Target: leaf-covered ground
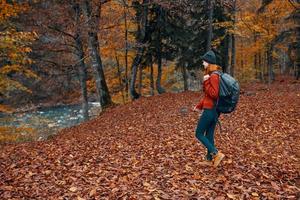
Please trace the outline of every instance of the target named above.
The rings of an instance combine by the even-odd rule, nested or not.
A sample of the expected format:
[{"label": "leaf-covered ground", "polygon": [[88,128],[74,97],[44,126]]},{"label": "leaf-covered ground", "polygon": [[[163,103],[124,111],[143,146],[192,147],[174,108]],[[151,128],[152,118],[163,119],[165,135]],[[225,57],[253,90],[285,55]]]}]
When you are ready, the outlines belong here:
[{"label": "leaf-covered ground", "polygon": [[218,148],[225,153],[226,158],[217,169],[200,165],[206,151],[196,139],[194,131],[199,115],[191,111],[192,106],[197,103],[202,94],[193,92],[187,92],[176,94],[165,94],[148,98],[143,98],[132,103],[110,109],[97,118],[81,125],[64,130],[56,137],[48,141],[0,146],[0,199],[183,199],[300,199],[300,162],[300,83],[276,83],[269,89],[263,85],[257,84],[244,88],[237,111],[231,115],[221,117],[223,132],[216,132],[216,143]]}]

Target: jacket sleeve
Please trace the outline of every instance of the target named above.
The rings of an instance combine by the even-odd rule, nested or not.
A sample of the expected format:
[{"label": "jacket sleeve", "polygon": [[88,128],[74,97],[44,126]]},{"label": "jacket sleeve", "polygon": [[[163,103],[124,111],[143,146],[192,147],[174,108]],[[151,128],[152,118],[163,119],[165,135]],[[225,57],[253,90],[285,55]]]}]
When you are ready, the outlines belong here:
[{"label": "jacket sleeve", "polygon": [[196,106],[197,109],[202,110],[203,109],[203,105],[204,99],[203,97],[198,104]]},{"label": "jacket sleeve", "polygon": [[219,75],[217,74],[212,74],[209,79],[204,82],[204,90],[205,94],[206,94],[213,99],[217,100],[219,96]]}]

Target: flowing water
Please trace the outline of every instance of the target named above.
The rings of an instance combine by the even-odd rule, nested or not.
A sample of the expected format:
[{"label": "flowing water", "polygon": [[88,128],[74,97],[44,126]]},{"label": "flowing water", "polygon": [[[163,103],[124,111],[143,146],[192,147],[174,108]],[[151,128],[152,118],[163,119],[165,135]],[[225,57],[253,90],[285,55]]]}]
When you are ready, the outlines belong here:
[{"label": "flowing water", "polygon": [[[24,112],[20,113],[8,114],[2,114],[0,117],[0,126],[5,127],[14,127],[16,128],[21,127],[32,128],[38,132],[38,140],[46,139],[50,135],[54,135],[58,131],[63,128],[70,127],[83,122],[83,117],[82,112],[81,105],[65,105],[63,106],[59,106],[43,108],[33,111]],[[89,102],[89,112],[90,118],[100,113],[100,103]]]}]

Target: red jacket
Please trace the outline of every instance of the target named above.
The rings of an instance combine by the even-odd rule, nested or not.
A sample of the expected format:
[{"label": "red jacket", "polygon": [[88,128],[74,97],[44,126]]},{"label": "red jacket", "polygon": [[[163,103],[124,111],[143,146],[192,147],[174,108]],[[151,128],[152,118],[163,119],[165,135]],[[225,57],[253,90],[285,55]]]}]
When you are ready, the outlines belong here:
[{"label": "red jacket", "polygon": [[210,109],[214,107],[215,103],[219,96],[219,75],[217,74],[211,74],[209,78],[203,83],[203,90],[205,94],[205,95],[196,106],[196,108],[200,110],[205,109]]}]

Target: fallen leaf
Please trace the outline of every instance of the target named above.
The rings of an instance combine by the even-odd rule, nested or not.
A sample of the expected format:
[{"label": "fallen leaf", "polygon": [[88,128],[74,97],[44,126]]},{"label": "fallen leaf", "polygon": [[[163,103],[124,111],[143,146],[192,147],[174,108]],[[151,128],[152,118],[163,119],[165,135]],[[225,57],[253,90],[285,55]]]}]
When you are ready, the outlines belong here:
[{"label": "fallen leaf", "polygon": [[236,196],[233,194],[227,193],[227,197],[231,199],[236,199]]},{"label": "fallen leaf", "polygon": [[35,174],[31,172],[29,172],[24,176],[27,178],[29,178],[33,176]]},{"label": "fallen leaf", "polygon": [[146,187],[151,187],[151,185],[149,183],[145,182],[142,184]]},{"label": "fallen leaf", "polygon": [[260,195],[258,193],[254,192],[252,192],[251,195],[255,197],[258,197]]},{"label": "fallen leaf", "polygon": [[280,188],[275,182],[271,181],[271,186],[272,184],[273,189],[278,190],[280,190]]},{"label": "fallen leaf", "polygon": [[227,159],[229,160],[225,160],[224,163],[229,164],[231,164],[233,162],[232,159]]},{"label": "fallen leaf", "polygon": [[95,188],[91,190],[89,194],[90,197],[92,197],[96,195],[96,188]]},{"label": "fallen leaf", "polygon": [[76,192],[77,191],[77,187],[71,187],[69,190],[72,192]]},{"label": "fallen leaf", "polygon": [[50,170],[46,170],[45,173],[46,175],[50,175],[52,171]]},{"label": "fallen leaf", "polygon": [[169,195],[165,193],[160,196],[162,199],[170,199],[171,198],[170,195]]}]

